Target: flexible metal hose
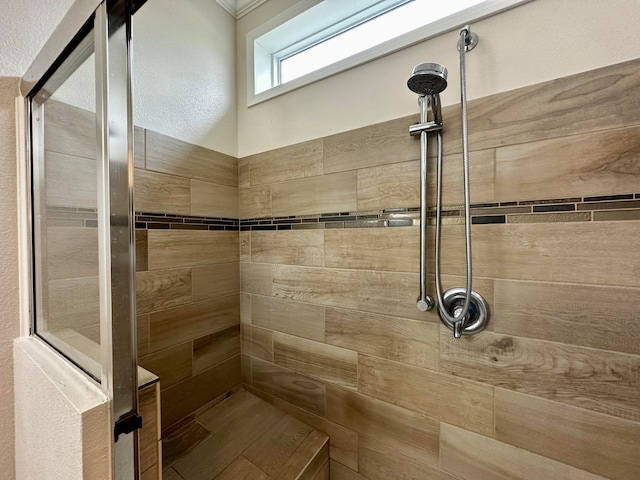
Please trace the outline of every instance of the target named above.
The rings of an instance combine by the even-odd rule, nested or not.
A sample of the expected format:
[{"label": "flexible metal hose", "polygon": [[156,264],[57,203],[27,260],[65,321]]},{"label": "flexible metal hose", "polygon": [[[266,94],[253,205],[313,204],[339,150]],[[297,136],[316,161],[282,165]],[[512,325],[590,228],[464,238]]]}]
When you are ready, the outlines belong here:
[{"label": "flexible metal hose", "polygon": [[454,332],[460,333],[464,327],[464,322],[469,310],[472,288],[472,260],[471,235],[469,172],[468,136],[467,119],[466,80],[465,52],[467,36],[471,33],[465,28],[461,31],[460,48],[460,81],[462,128],[462,143],[465,219],[466,261],[466,286],[465,299],[462,309],[458,311],[454,318],[443,309],[443,299],[440,276],[440,258],[442,202],[442,167],[443,161],[442,134],[439,130],[437,134],[437,168],[438,172],[437,185],[436,230],[435,265],[436,291],[440,314],[450,322],[454,323]]}]

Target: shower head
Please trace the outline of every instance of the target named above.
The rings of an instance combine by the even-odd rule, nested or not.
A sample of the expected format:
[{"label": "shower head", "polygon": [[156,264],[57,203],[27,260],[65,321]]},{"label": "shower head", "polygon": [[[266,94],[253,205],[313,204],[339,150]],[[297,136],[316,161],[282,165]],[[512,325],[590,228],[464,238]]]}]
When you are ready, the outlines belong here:
[{"label": "shower head", "polygon": [[442,65],[435,63],[423,63],[418,65],[414,68],[411,76],[407,82],[408,88],[419,95],[423,96],[439,94],[447,87],[447,69]]}]

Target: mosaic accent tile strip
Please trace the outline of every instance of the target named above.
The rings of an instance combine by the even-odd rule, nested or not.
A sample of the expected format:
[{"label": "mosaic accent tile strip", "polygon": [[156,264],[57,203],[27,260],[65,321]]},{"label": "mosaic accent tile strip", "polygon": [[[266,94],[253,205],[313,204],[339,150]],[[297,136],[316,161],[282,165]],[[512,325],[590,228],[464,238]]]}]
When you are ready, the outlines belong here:
[{"label": "mosaic accent tile strip", "polygon": [[[309,229],[399,227],[416,226],[420,223],[420,207],[392,208],[379,211],[349,212],[334,212],[310,215],[263,218],[236,219],[141,212],[135,213],[135,228],[140,230],[159,229],[203,230],[214,231],[271,231]],[[472,225],[527,223],[640,220],[640,193],[588,197],[471,204]],[[97,227],[97,209],[57,207],[50,207],[47,211],[48,226],[65,227]],[[442,225],[464,225],[464,207],[459,205],[443,207]],[[435,226],[435,207],[428,210],[428,223]]]}]

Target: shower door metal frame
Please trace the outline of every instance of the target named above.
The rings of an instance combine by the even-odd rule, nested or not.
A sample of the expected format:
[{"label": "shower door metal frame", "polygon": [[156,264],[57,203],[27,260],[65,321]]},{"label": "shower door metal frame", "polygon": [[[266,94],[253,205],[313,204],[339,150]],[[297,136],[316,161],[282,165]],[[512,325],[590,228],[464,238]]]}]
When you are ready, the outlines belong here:
[{"label": "shower door metal frame", "polygon": [[[98,215],[101,355],[100,386],[109,400],[111,415],[111,463],[112,479],[131,480],[139,478],[138,429],[141,425],[138,409],[135,268],[135,240],[133,200],[133,149],[131,19],[133,14],[146,0],[76,0],[22,79],[20,87],[25,100],[26,123],[25,127],[28,181],[31,194],[28,198],[31,230],[31,284],[34,289],[43,288],[35,263],[42,254],[42,245],[36,245],[34,235],[40,227],[33,219],[34,201],[43,205],[43,199],[34,194],[33,181],[44,181],[42,171],[33,171],[35,155],[40,155],[44,163],[44,145],[43,130],[33,128],[35,115],[42,113],[44,104],[33,100],[44,86],[58,86],[95,50],[96,78],[96,115],[98,160]],[[36,319],[40,305],[36,301],[36,290],[32,290],[30,298],[31,324],[30,333],[37,336]],[[52,347],[57,348],[45,338],[39,337]],[[60,68],[69,57],[72,62]]]}]

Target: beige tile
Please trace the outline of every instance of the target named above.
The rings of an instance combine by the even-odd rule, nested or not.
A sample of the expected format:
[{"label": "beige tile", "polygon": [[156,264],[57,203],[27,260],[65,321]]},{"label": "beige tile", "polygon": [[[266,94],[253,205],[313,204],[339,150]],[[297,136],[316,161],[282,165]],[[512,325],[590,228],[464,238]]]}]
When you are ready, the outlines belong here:
[{"label": "beige tile", "polygon": [[540,479],[559,480],[604,480],[601,477],[556,461],[468,431],[460,428],[443,423],[441,427],[441,468],[461,478],[469,480],[536,480]]},{"label": "beige tile", "polygon": [[[597,131],[607,128],[623,127],[640,123],[640,113],[635,107],[636,102],[634,86],[638,84],[638,61],[629,61],[609,67],[589,71],[486,97],[469,102],[469,143],[475,149],[483,149],[505,145],[513,145]],[[445,128],[445,153],[461,151],[460,122],[447,122]],[[444,118],[456,118],[459,114],[459,108],[447,107],[443,112]]]},{"label": "beige tile", "polygon": [[360,435],[376,438],[394,450],[417,460],[437,466],[439,462],[439,422],[423,415],[403,408],[328,384],[327,389],[327,418],[355,431]]},{"label": "beige tile", "polygon": [[282,367],[253,357],[252,362],[252,384],[255,388],[314,413],[324,415],[325,405],[325,384],[312,378],[289,370]]},{"label": "beige tile", "polygon": [[429,464],[408,457],[388,447],[377,440],[370,437],[361,436],[359,444],[359,451],[360,465],[359,472],[366,478],[372,480],[421,480],[425,479],[434,480],[455,480],[455,477],[444,472]]},{"label": "beige tile", "polygon": [[184,178],[154,172],[140,169],[135,169],[134,176],[134,202],[135,210],[139,212],[166,213],[186,215],[190,215],[191,193],[189,180]]},{"label": "beige tile", "polygon": [[160,437],[159,414],[158,408],[159,406],[159,391],[156,385],[154,384],[139,391],[138,399],[139,405],[139,414],[143,420],[143,428],[138,432],[139,450],[139,465],[140,471],[145,471],[157,464],[159,460],[158,453],[158,442]]},{"label": "beige tile", "polygon": [[251,262],[251,231],[240,231],[240,262]]},{"label": "beige tile", "polygon": [[157,230],[150,230],[148,234],[149,266],[151,270],[166,268],[207,265],[239,261],[238,232]]},{"label": "beige tile", "polygon": [[162,424],[165,429],[192,413],[218,396],[230,390],[241,382],[240,357],[236,356],[216,366],[191,377],[162,391]]},{"label": "beige tile", "polygon": [[238,188],[219,185],[201,181],[191,180],[191,215],[213,217],[231,218],[236,219],[239,217],[239,205]]},{"label": "beige tile", "polygon": [[328,460],[329,441],[326,435],[314,430],[307,436],[299,447],[283,467],[274,474],[275,478],[286,480],[314,480],[325,464]]},{"label": "beige tile", "polygon": [[292,417],[286,416],[274,424],[272,428],[267,431],[256,440],[248,449],[243,452],[243,456],[263,471],[272,476],[280,470],[296,450],[304,441],[313,429],[309,426]]},{"label": "beige tile", "polygon": [[357,171],[357,211],[376,210],[391,208],[400,208],[415,207],[420,205],[420,161],[405,162],[366,168]]},{"label": "beige tile", "polygon": [[419,142],[417,138],[409,136],[409,125],[418,122],[417,115],[414,115],[338,134],[324,138],[324,174],[401,162],[419,158],[420,152]]},{"label": "beige tile", "polygon": [[262,186],[247,188],[240,188],[239,193],[239,210],[240,218],[244,219],[251,218],[255,218],[272,217],[272,188],[269,184],[264,186]]},{"label": "beige tile", "polygon": [[330,472],[332,480],[367,480],[366,478],[359,474],[355,471],[343,465],[337,461],[331,460],[330,463]]},{"label": "beige tile", "polygon": [[437,324],[355,311],[331,308],[327,308],[325,320],[325,339],[327,343],[356,351],[426,368],[437,369],[439,352],[439,328]]},{"label": "beige tile", "polygon": [[95,151],[91,158],[87,158],[47,151],[45,155],[46,167],[45,173],[46,191],[46,206],[81,208],[97,209],[97,164],[95,158]]},{"label": "beige tile", "polygon": [[[440,421],[450,423],[480,433],[491,436],[493,432],[493,387],[460,379],[454,376],[364,355],[359,355],[358,382],[359,392],[373,397],[423,414]],[[438,391],[438,396],[432,393]]]},{"label": "beige tile", "polygon": [[567,212],[563,213],[544,213],[515,215],[507,215],[507,223],[539,223],[562,222],[587,222],[591,221],[591,212]]},{"label": "beige tile", "polygon": [[323,139],[316,139],[247,157],[243,160],[248,161],[250,168],[250,182],[252,186],[274,183],[318,175],[322,175]]},{"label": "beige tile", "polygon": [[162,134],[147,130],[146,135],[146,168],[150,170],[192,178],[237,188],[238,182],[238,166],[236,158],[173,138]]},{"label": "beige tile", "polygon": [[149,353],[149,314],[145,315],[139,315],[136,317],[137,331],[137,351],[138,357],[143,356]]},{"label": "beige tile", "polygon": [[210,432],[199,423],[192,419],[179,428],[164,436],[162,442],[162,457],[163,467],[173,465],[179,458],[196,445],[200,443],[209,436]]},{"label": "beige tile", "polygon": [[593,211],[593,221],[611,221],[634,220],[640,220],[640,209],[636,210],[619,210],[597,211]]},{"label": "beige tile", "polygon": [[[591,222],[503,225],[483,225],[473,229],[473,266],[475,275],[495,278],[593,284],[599,285],[640,286],[640,276],[629,266],[640,263],[640,249],[628,248],[636,242],[640,222],[629,221],[625,222]],[[443,246],[441,265],[442,270],[451,274],[464,275],[464,243],[464,226],[446,226],[441,233]],[[431,261],[429,267],[433,271]]]},{"label": "beige tile", "polygon": [[343,173],[313,177],[272,185],[272,216],[278,216],[342,212],[349,212],[357,210],[356,197],[356,172],[345,172]]},{"label": "beige tile", "polygon": [[47,227],[46,232],[46,275],[49,280],[97,276],[98,272],[98,228]]},{"label": "beige tile", "polygon": [[252,356],[260,358],[269,362],[273,362],[273,355],[274,351],[272,331],[257,327],[248,326],[244,326],[243,335],[246,330],[246,339],[243,345],[243,351]]},{"label": "beige tile", "polygon": [[89,277],[54,280],[48,282],[48,317],[40,326],[49,331],[54,331],[69,328],[76,330],[99,323],[100,314],[99,295],[99,282],[97,277]]},{"label": "beige tile", "polygon": [[181,476],[172,468],[168,468],[163,471],[163,474],[162,479],[165,480],[183,480]]},{"label": "beige tile", "polygon": [[136,263],[136,271],[139,272],[148,270],[148,230],[137,229],[135,232]]},{"label": "beige tile", "polygon": [[250,165],[247,157],[238,159],[238,188],[247,188],[251,186],[250,181]]},{"label": "beige tile", "polygon": [[330,480],[330,463],[328,459],[323,465],[320,470],[314,478],[313,476],[313,480]]},{"label": "beige tile", "polygon": [[138,272],[136,276],[136,301],[137,313],[146,313],[170,308],[186,304],[192,302],[192,273],[190,268],[162,270],[153,271]]},{"label": "beige tile", "polygon": [[636,192],[640,176],[640,127],[634,127],[610,130],[502,147],[497,149],[496,176],[497,201],[593,196],[610,194],[614,192]]},{"label": "beige tile", "polygon": [[243,385],[252,385],[252,363],[251,356],[243,354],[241,359],[242,365],[241,364],[242,372],[242,381]]},{"label": "beige tile", "polygon": [[223,296],[239,292],[240,286],[239,262],[230,262],[193,268],[193,300],[196,301]]},{"label": "beige tile", "polygon": [[284,367],[322,380],[353,389],[357,388],[357,366],[358,358],[356,352],[318,342],[276,332],[273,335],[273,362]]},{"label": "beige tile", "polygon": [[324,230],[299,230],[297,231],[259,231],[251,232],[251,258],[252,262],[318,266],[322,266],[324,262]]},{"label": "beige tile", "polygon": [[160,377],[160,384],[163,389],[167,388],[177,383],[190,377],[192,373],[192,355],[193,349],[191,341],[148,355],[139,358],[139,365]]},{"label": "beige tile", "polygon": [[239,456],[226,468],[218,475],[213,480],[268,480],[268,475],[242,456]]},{"label": "beige tile", "polygon": [[636,289],[613,287],[497,280],[495,284],[495,305],[492,311],[492,323],[496,332],[519,336],[530,337],[557,342],[636,354],[640,354],[640,324],[639,320],[640,290]]},{"label": "beige tile", "polygon": [[507,390],[495,389],[496,413],[496,439],[552,459],[610,478],[625,480],[636,479],[640,466],[640,458],[637,454],[637,446],[640,441],[640,424],[530,396],[516,393]]},{"label": "beige tile", "polygon": [[410,228],[379,228],[367,229],[363,228],[335,229],[325,231],[325,266],[337,268],[352,268],[370,270],[400,271],[417,273],[419,271],[420,233],[417,227]]},{"label": "beige tile", "polygon": [[235,325],[226,329],[194,340],[193,345],[193,373],[196,374],[206,369],[224,361],[231,357],[240,354],[240,325]]},{"label": "beige tile", "polygon": [[270,296],[272,295],[272,264],[246,263],[241,263],[241,292]]},{"label": "beige tile", "polygon": [[251,319],[253,325],[314,340],[323,341],[325,334],[324,307],[268,297],[253,295],[251,299],[252,312]]},{"label": "beige tile", "polygon": [[45,147],[47,151],[88,158],[96,158],[97,150],[96,131],[96,113],[69,105],[59,101],[49,99],[46,103],[45,119],[46,125],[44,135]]},{"label": "beige tile", "polygon": [[361,270],[332,269],[279,265],[273,267],[273,296],[284,299],[327,306],[358,310],[386,315],[439,322],[437,315],[434,311],[425,313],[417,311],[416,304],[419,280],[418,273],[389,272]]},{"label": "beige tile", "polygon": [[152,352],[204,336],[239,324],[239,295],[234,295],[228,296],[154,313],[150,315],[150,346]]},{"label": "beige tile", "polygon": [[640,388],[640,356],[617,353],[487,332],[476,336],[454,339],[449,331],[442,327],[440,347],[440,369],[444,372],[460,377],[513,390],[636,421],[640,421],[640,406],[637,401]]},{"label": "beige tile", "polygon": [[253,296],[245,293],[241,293],[240,296],[241,318],[241,325],[251,325],[251,297]]}]

